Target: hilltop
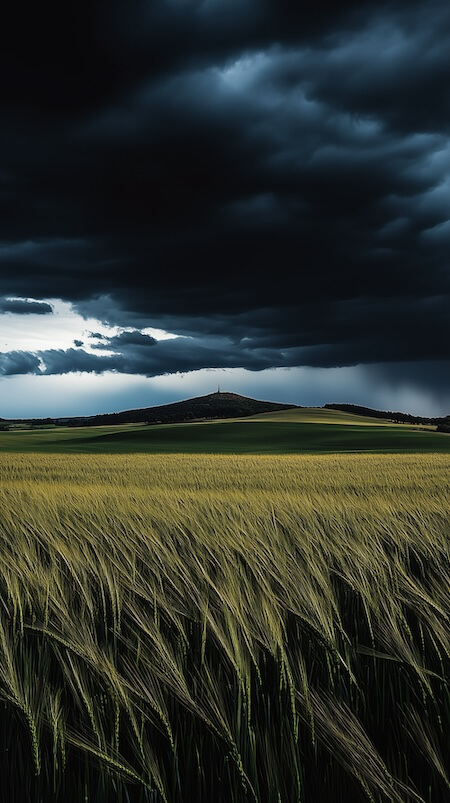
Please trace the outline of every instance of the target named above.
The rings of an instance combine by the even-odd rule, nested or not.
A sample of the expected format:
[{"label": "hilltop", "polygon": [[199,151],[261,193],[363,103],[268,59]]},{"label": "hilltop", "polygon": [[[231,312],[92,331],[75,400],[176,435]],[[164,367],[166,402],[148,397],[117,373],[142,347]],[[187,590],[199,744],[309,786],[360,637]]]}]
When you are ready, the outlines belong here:
[{"label": "hilltop", "polygon": [[164,405],[107,414],[101,414],[88,417],[64,418],[55,419],[55,423],[72,426],[91,426],[134,423],[162,424],[246,417],[264,413],[275,412],[295,408],[296,405],[284,404],[257,400],[231,392],[216,392],[210,394]]},{"label": "hilltop", "polygon": [[310,410],[316,422],[324,423],[328,415],[340,412],[356,421],[403,424],[433,426],[441,432],[450,432],[450,416],[432,418],[424,416],[416,416],[405,413],[378,410],[353,404],[326,404],[320,408],[306,408],[300,405],[271,402],[258,400],[235,393],[217,391],[209,394],[180,401],[146,408],[132,409],[111,413],[102,413],[89,416],[67,416],[63,417],[0,419],[0,429],[7,430],[12,426],[24,425],[28,428],[63,426],[75,427],[108,426],[127,424],[171,424],[253,417],[268,414],[280,414],[298,411]]}]

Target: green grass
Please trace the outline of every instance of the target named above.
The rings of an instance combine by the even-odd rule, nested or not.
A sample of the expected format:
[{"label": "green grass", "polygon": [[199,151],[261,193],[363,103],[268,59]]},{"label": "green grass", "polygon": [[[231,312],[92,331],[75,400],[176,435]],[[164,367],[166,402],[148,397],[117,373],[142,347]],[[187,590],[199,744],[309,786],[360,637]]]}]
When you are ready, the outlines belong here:
[{"label": "green grass", "polygon": [[334,424],[379,426],[392,426],[392,422],[385,420],[358,415],[343,411],[325,408],[294,408],[290,409],[255,415],[245,419],[251,421],[281,421],[305,423]]},{"label": "green grass", "polygon": [[71,428],[55,428],[51,430],[19,431],[0,433],[0,451],[64,453],[166,453],[281,454],[366,451],[384,453],[419,452],[450,452],[450,439],[447,435],[416,427],[383,423],[336,411],[310,408],[265,414],[256,417],[223,421],[150,426],[136,425]]},{"label": "green grass", "polygon": [[2,800],[19,803],[307,803],[447,803],[450,793],[448,742],[450,724],[449,515],[449,455],[69,455],[0,454],[0,763]]}]

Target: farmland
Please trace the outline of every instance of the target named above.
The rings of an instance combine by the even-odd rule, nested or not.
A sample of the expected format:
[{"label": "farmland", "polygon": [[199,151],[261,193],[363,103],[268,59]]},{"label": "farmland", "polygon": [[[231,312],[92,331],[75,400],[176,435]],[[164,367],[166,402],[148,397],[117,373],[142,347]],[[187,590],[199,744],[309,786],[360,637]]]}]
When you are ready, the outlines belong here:
[{"label": "farmland", "polygon": [[322,408],[302,408],[225,421],[213,421],[177,424],[146,425],[138,424],[80,427],[55,427],[48,429],[29,429],[0,432],[0,451],[15,452],[125,454],[133,453],[248,454],[280,454],[354,452],[405,453],[435,452],[450,453],[450,436],[436,432],[430,427],[420,427],[392,423]]},{"label": "farmland", "polygon": [[[194,801],[228,803],[412,802],[445,803],[449,794],[448,735],[450,720],[449,665],[449,454],[52,454],[23,452],[25,438],[65,437],[63,432],[3,433],[0,460],[0,692],[2,700],[0,755],[4,800],[147,803]],[[410,438],[440,438],[435,434],[399,427]],[[197,431],[240,425],[234,423],[189,425]],[[341,426],[357,434],[362,424],[308,424],[321,427]],[[15,437],[23,453],[4,449]],[[115,450],[122,441],[111,439],[107,448]],[[383,428],[365,426],[381,438]],[[146,427],[145,434],[172,429]]]}]

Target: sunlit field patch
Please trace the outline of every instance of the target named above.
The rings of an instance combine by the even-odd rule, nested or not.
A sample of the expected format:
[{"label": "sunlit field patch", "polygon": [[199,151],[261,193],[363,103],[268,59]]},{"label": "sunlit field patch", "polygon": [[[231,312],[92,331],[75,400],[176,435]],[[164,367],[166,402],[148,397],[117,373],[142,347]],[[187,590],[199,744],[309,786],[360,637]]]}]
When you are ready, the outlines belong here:
[{"label": "sunlit field patch", "polygon": [[0,456],[0,690],[2,701],[0,754],[4,800],[13,801],[169,802],[270,803],[365,801],[445,803],[450,797],[448,749],[450,722],[449,665],[449,455],[292,455],[284,456],[170,455],[55,455],[5,454]]}]

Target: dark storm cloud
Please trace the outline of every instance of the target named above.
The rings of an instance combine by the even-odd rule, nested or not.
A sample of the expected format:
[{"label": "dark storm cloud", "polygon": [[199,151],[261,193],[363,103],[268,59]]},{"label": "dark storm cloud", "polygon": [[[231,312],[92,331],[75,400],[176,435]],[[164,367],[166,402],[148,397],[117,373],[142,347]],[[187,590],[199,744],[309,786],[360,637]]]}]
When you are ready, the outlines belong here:
[{"label": "dark storm cloud", "polygon": [[[444,360],[450,358],[449,315],[450,273],[448,264],[450,165],[449,127],[450,9],[445,2],[316,3],[310,8],[279,0],[157,0],[153,2],[77,3],[77,11],[52,9],[60,23],[60,36],[50,36],[46,8],[30,9],[25,32],[12,5],[0,64],[12,79],[3,86],[0,179],[0,293],[34,298],[59,297],[74,303],[81,314],[134,330],[95,344],[97,352],[107,347],[113,355],[75,349],[42,352],[46,372],[111,370],[148,375],[206,367],[328,366],[400,361]],[[138,330],[153,325],[187,337],[157,343]]]},{"label": "dark storm cloud", "polygon": [[0,314],[8,313],[23,314],[50,314],[54,311],[52,305],[46,302],[42,302],[23,299],[16,299],[0,298]]},{"label": "dark storm cloud", "polygon": [[[323,327],[310,309],[305,308],[305,318],[309,314],[309,327],[303,338],[304,344],[299,347],[295,326],[289,334],[286,323],[281,333],[281,325],[268,334],[256,319],[247,329],[247,334],[232,338],[224,334],[210,332],[207,337],[182,336],[159,341],[137,330],[125,331],[92,344],[93,351],[84,351],[82,341],[74,341],[79,348],[42,350],[31,356],[29,363],[17,362],[19,369],[15,372],[16,355],[4,355],[4,367],[0,366],[0,373],[63,374],[73,372],[101,373],[105,371],[153,376],[211,368],[244,368],[251,371],[258,371],[275,367],[292,367],[300,365],[323,368],[339,365],[353,365],[365,362],[378,364],[377,375],[390,385],[398,367],[388,369],[386,363],[396,364],[402,361],[404,321],[416,314],[417,333],[414,343],[418,361],[426,359],[428,342],[422,342],[421,333],[426,327],[433,328],[442,300],[437,298],[429,306],[426,316],[405,307],[402,318],[397,306],[383,304],[383,337],[378,333],[380,309],[371,303],[356,305],[360,336],[359,343],[354,342],[355,314],[346,306],[341,307],[338,319],[330,322],[329,329]],[[403,365],[397,376],[404,378],[404,384],[415,375],[415,385],[420,385],[413,363],[409,369]],[[433,366],[438,359],[445,365],[446,349],[445,343],[437,350]],[[433,387],[439,374],[436,369],[425,371],[421,368]],[[337,342],[330,342],[329,331],[338,332]]]},{"label": "dark storm cloud", "polygon": [[93,348],[104,349],[102,348],[124,350],[135,347],[141,348],[142,347],[147,348],[156,344],[157,343],[156,339],[139,331],[135,330],[136,331],[124,331],[119,334],[109,338],[104,337],[105,342],[101,344],[94,344]]},{"label": "dark storm cloud", "polygon": [[0,353],[0,376],[9,376],[21,374],[40,374],[40,362],[38,356],[22,351],[13,351],[6,353]]},{"label": "dark storm cloud", "polygon": [[[286,356],[275,349],[255,348],[252,343],[241,342],[237,344],[224,337],[208,338],[181,337],[158,341],[139,332],[126,332],[121,335],[108,339],[106,343],[95,345],[96,349],[107,353],[93,353],[80,349],[52,349],[39,352],[39,370],[30,367],[30,373],[61,374],[80,371],[84,372],[101,373],[105,371],[152,376],[196,370],[213,367],[218,368],[229,368],[244,367],[250,370],[261,370],[286,361]],[[292,353],[289,364],[297,364],[297,357]]]}]

